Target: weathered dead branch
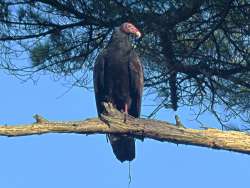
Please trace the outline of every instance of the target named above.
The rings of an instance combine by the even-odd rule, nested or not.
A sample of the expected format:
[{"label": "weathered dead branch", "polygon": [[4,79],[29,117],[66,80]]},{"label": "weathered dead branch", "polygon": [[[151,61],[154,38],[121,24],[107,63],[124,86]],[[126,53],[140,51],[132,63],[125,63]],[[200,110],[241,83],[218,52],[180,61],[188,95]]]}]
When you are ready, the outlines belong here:
[{"label": "weathered dead branch", "polygon": [[114,109],[111,105],[105,103],[107,114],[102,116],[103,122],[97,118],[87,119],[83,121],[59,122],[49,121],[38,115],[35,115],[36,122],[32,124],[13,126],[8,126],[4,125],[0,126],[0,135],[12,137],[15,136],[25,136],[38,134],[55,133],[66,133],[89,134],[104,134],[108,133],[117,134],[126,134],[136,138],[149,138],[161,141],[165,141],[180,144],[194,145],[211,148],[220,149],[250,154],[250,137],[247,133],[234,131],[222,131],[215,129],[197,130],[184,127],[161,121],[142,119],[136,119],[129,116],[126,125],[123,121],[123,114]]}]

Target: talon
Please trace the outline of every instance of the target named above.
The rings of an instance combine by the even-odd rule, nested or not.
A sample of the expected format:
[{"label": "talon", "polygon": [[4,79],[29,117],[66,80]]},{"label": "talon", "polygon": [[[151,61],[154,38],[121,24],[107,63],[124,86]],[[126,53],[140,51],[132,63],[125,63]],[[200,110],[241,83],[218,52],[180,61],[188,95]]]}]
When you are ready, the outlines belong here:
[{"label": "talon", "polygon": [[126,123],[127,119],[127,115],[128,114],[124,113],[124,123]]},{"label": "talon", "polygon": [[124,115],[124,122],[125,124],[127,120],[128,110],[128,106],[129,105],[125,104]]}]

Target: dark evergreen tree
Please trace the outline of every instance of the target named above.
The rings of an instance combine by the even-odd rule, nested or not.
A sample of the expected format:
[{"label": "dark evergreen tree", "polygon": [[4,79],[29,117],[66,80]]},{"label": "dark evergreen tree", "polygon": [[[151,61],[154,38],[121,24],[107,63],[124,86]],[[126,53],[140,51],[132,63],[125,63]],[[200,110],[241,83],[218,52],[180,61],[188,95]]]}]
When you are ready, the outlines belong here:
[{"label": "dark evergreen tree", "polygon": [[[71,83],[80,86],[87,86],[96,56],[109,40],[114,27],[128,21],[137,26],[143,33],[141,40],[134,42],[143,62],[145,70],[145,86],[156,92],[161,102],[157,109],[170,107],[176,109],[181,106],[200,107],[200,112],[211,111],[222,122],[234,117],[239,117],[250,124],[250,0],[145,0],[141,1],[135,0],[31,0],[0,0],[0,68],[8,70],[15,75],[28,78],[40,73],[50,73],[60,76],[67,77],[75,81]],[[17,64],[13,62],[21,52],[28,53],[33,63],[22,62]],[[219,110],[218,106],[224,106],[223,111]]]}]

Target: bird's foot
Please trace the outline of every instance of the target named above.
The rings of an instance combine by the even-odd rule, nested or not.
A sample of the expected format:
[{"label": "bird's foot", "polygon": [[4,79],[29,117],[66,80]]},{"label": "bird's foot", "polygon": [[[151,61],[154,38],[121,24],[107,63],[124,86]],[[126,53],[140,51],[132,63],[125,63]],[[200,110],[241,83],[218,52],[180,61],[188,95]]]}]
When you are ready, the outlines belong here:
[{"label": "bird's foot", "polygon": [[128,115],[128,106],[129,105],[125,104],[124,113],[124,123],[126,123]]},{"label": "bird's foot", "polygon": [[125,111],[124,114],[124,123],[128,122],[127,121],[127,117],[128,115]]}]

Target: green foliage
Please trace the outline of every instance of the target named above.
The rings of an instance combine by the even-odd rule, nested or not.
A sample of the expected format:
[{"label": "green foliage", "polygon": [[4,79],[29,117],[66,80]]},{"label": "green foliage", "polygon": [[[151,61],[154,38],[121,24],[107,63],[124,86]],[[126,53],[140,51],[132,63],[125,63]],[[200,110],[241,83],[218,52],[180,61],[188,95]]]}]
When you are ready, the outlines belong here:
[{"label": "green foliage", "polygon": [[8,7],[4,1],[5,0],[1,0],[0,3],[0,19],[4,19],[8,17],[9,13]]},{"label": "green foliage", "polygon": [[37,66],[41,65],[45,63],[46,59],[49,55],[49,44],[47,43],[44,44],[40,43],[37,45],[31,50],[30,55],[33,65],[33,66]]}]

